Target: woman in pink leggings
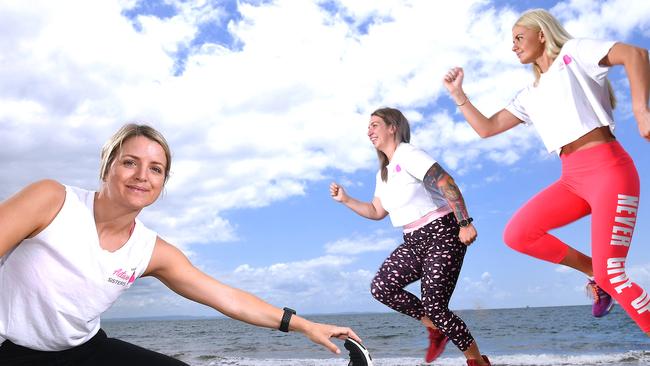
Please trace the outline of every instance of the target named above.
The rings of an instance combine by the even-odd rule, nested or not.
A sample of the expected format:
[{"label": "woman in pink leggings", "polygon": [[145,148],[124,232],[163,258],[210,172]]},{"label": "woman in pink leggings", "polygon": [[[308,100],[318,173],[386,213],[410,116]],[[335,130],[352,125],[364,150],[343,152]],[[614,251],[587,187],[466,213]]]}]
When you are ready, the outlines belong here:
[{"label": "woman in pink leggings", "polygon": [[[588,287],[594,295],[593,315],[599,317],[608,314],[615,299],[646,334],[650,336],[650,296],[626,275],[625,264],[636,221],[640,186],[637,172],[632,160],[613,135],[614,125],[612,114],[615,101],[606,73],[612,65],[624,65],[629,80],[633,109],[641,136],[650,141],[650,112],[648,106],[650,71],[647,50],[619,42],[572,38],[553,16],[543,9],[526,11],[512,27],[513,49],[522,64],[531,64],[535,75],[535,82],[519,92],[505,108],[488,118],[475,108],[462,89],[463,69],[455,67],[444,76],[444,84],[466,119],[479,135],[484,138],[503,132],[521,123],[534,124],[549,152],[558,152],[562,163],[562,173],[560,179],[528,201],[511,219],[504,232],[504,242],[515,250],[551,262],[569,266],[590,276]],[[563,226],[589,214],[592,214],[592,257],[583,254],[547,232]]]}]

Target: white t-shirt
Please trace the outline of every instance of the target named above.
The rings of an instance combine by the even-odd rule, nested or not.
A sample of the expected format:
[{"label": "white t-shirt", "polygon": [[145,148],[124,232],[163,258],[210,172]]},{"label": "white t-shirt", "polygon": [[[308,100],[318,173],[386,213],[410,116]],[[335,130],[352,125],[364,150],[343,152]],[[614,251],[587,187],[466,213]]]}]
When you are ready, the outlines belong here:
[{"label": "white t-shirt", "polygon": [[387,167],[387,182],[381,181],[381,171],[377,172],[376,180],[375,197],[379,198],[384,209],[388,212],[392,223],[395,227],[404,226],[417,220],[434,210],[449,205],[437,187],[431,194],[426,190],[422,182],[427,172],[436,161],[425,152],[408,143],[400,143],[396,149],[390,162]]},{"label": "white t-shirt", "polygon": [[[571,39],[565,43],[559,54],[546,72],[541,75],[538,85],[530,85],[519,92],[506,108],[510,112],[519,119],[535,126],[549,152],[555,151],[559,154],[562,147],[576,140],[596,128],[608,125],[613,132],[614,124],[606,79],[609,68],[598,65],[616,42],[585,39]],[[590,103],[579,81],[580,76],[584,79],[589,90],[586,92],[592,94],[605,112],[605,120],[601,120]],[[567,54],[578,67],[574,68],[565,65],[564,58]],[[581,74],[576,76],[575,71]]]},{"label": "white t-shirt", "polygon": [[0,343],[6,338],[14,343],[31,349],[47,351],[60,351],[85,343],[97,333],[100,327],[100,316],[145,270],[151,258],[157,235],[137,220],[131,236],[122,248],[114,252],[108,252],[100,247],[93,211],[94,192],[66,186],[66,197],[61,210],[50,224],[35,237],[23,240],[19,245],[0,259]]}]

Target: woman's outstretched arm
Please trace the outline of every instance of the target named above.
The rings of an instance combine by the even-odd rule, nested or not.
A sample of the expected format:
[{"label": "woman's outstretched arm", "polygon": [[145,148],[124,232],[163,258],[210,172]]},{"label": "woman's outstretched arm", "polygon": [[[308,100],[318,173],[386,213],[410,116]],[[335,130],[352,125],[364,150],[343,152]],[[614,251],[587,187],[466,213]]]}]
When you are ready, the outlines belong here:
[{"label": "woman's outstretched arm", "polygon": [[383,207],[379,198],[375,196],[371,202],[366,202],[360,201],[348,195],[343,187],[335,182],[330,183],[330,196],[336,201],[342,203],[359,215],[366,218],[376,220],[380,220],[386,217],[388,213]]},{"label": "woman's outstretched arm", "polygon": [[503,132],[516,126],[522,122],[510,112],[505,109],[499,111],[489,118],[482,114],[471,102],[463,90],[462,85],[464,74],[463,68],[455,67],[448,72],[443,79],[443,83],[452,98],[464,117],[481,138],[486,138]]},{"label": "woman's outstretched arm", "polygon": [[[227,316],[253,325],[275,329],[279,327],[284,311],[245,291],[224,284],[196,268],[182,252],[162,239],[158,237],[151,260],[144,276],[155,276],[168,287],[180,295],[191,300],[211,307]],[[335,353],[340,353],[339,348],[329,339],[333,336],[342,339],[350,337],[358,341],[362,341],[350,328],[313,322],[293,314],[289,323],[289,330],[302,333],[312,341],[323,346]]]},{"label": "woman's outstretched arm", "polygon": [[[438,163],[434,163],[427,172],[423,180],[424,187],[427,191],[432,192],[437,189],[443,194],[459,223],[470,218],[464,199],[459,189],[454,180]],[[477,233],[475,228],[471,222],[469,224],[461,228],[459,234],[459,238],[463,244],[470,244],[476,239]]]},{"label": "woman's outstretched arm", "polygon": [[610,50],[606,56],[601,60],[600,64],[604,66],[623,65],[626,71],[630,86],[630,91],[632,102],[632,109],[636,119],[641,136],[650,142],[650,111],[648,106],[650,90],[650,66],[648,50],[624,43],[616,43]]}]

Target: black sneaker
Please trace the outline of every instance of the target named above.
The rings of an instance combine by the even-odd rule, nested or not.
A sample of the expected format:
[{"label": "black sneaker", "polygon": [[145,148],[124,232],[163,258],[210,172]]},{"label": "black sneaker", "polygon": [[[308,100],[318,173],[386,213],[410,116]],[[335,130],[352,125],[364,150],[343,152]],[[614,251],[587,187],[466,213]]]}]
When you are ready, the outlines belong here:
[{"label": "black sneaker", "polygon": [[343,346],[349,351],[350,360],[347,366],[373,366],[372,359],[367,349],[361,344],[350,338],[347,338]]}]

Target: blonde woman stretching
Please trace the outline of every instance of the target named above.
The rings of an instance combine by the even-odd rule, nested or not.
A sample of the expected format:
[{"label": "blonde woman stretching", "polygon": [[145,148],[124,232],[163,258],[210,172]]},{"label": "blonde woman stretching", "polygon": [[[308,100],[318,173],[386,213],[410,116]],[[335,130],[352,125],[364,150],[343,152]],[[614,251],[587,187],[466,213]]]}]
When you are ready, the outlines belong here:
[{"label": "blonde woman stretching", "polygon": [[100,315],[141,276],[153,276],[180,295],[213,308],[229,317],[259,326],[301,332],[312,341],[336,353],[341,352],[328,338],[334,337],[359,339],[351,329],[312,322],[298,316],[290,309],[279,309],[250,294],[223,284],[195,268],[182,252],[158,236],[137,218],[142,209],[156,201],[170,173],[171,152],[163,136],[153,128],[143,125],[128,124],[121,128],[104,146],[100,171],[101,187],[98,193],[48,180],[33,183],[0,204],[0,365],[61,365],[96,366],[187,365],[179,360],[108,336],[100,327]]}]

